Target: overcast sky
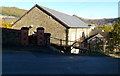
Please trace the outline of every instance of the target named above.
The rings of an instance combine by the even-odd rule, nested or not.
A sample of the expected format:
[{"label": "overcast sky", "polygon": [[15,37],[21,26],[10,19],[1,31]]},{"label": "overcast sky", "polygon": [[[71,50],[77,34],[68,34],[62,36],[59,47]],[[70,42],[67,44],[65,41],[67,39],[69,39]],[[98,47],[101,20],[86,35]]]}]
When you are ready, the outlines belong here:
[{"label": "overcast sky", "polygon": [[36,4],[37,4],[50,8],[54,9],[58,11],[66,13],[70,15],[76,14],[77,15],[84,18],[93,19],[108,18],[113,18],[118,17],[118,1],[120,0],[102,0],[104,1],[100,0],[87,0],[89,1],[85,0],[74,0],[74,3],[73,0],[71,0],[68,2],[67,0],[63,2],[60,0],[62,2],[58,2],[53,0],[54,1],[50,0],[44,1],[42,2],[41,0],[41,2],[36,0],[32,1],[34,0],[26,0],[22,1],[24,0],[17,1],[13,0],[9,1],[5,0],[0,4],[1,6],[12,7],[17,7],[19,8],[28,10]]}]

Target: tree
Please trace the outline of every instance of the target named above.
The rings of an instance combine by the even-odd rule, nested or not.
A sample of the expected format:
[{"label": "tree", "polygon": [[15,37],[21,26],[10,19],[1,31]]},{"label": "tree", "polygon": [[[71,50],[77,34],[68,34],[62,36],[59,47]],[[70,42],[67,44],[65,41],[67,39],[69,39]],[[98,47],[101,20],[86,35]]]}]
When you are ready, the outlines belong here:
[{"label": "tree", "polygon": [[94,29],[102,29],[107,32],[111,32],[113,30],[113,26],[112,26],[105,25],[101,26]]},{"label": "tree", "polygon": [[108,48],[110,51],[114,51],[112,50],[116,49],[120,51],[120,21],[116,21],[113,26],[113,30],[109,33],[108,38]]},{"label": "tree", "polygon": [[11,22],[2,22],[2,25],[6,28],[11,28]]}]

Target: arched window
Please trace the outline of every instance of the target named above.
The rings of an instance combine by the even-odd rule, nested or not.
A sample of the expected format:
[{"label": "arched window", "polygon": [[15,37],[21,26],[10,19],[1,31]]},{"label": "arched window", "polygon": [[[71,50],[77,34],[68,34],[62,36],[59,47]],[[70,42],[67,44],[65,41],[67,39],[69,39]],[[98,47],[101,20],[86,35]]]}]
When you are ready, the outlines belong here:
[{"label": "arched window", "polygon": [[82,38],[85,38],[85,34],[86,33],[82,32]]}]

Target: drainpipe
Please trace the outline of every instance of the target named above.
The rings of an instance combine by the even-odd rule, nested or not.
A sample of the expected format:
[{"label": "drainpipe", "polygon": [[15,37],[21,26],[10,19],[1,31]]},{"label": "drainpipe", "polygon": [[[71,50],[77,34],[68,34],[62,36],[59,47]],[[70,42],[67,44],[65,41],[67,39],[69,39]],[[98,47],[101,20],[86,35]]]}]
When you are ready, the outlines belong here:
[{"label": "drainpipe", "polygon": [[[76,27],[75,36],[75,41],[77,41],[77,29]],[[75,45],[75,47],[76,47],[76,46]]]},{"label": "drainpipe", "polygon": [[77,39],[77,29],[76,27],[75,39],[76,41]]}]

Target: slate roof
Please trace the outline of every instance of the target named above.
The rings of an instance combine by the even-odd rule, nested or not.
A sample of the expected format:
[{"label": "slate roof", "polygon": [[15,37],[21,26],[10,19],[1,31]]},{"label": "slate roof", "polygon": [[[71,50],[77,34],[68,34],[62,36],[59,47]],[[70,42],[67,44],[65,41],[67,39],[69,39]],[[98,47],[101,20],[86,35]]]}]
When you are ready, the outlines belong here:
[{"label": "slate roof", "polygon": [[36,6],[45,11],[51,15],[51,17],[57,18],[58,20],[62,22],[69,27],[75,27],[88,28],[89,27],[88,24],[87,24],[78,18],[74,16],[73,16],[60,12],[57,11],[43,6],[36,4]]},{"label": "slate roof", "polygon": [[98,38],[100,39],[105,38],[100,34],[99,33],[94,35],[93,35],[85,39],[83,42],[86,42],[92,39],[97,37]]}]

